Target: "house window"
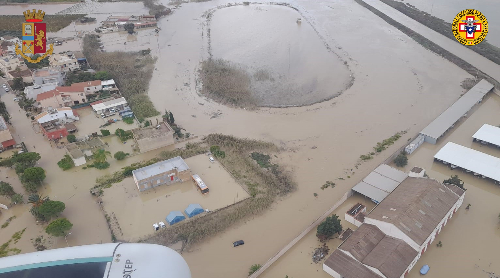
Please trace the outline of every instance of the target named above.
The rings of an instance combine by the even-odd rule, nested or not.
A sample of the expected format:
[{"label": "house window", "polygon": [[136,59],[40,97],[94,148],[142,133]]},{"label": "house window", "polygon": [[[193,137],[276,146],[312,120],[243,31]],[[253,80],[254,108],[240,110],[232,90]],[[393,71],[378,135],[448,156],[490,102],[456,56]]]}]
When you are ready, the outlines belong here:
[{"label": "house window", "polygon": [[161,180],[159,178],[157,181],[157,184],[160,184],[161,182]]}]

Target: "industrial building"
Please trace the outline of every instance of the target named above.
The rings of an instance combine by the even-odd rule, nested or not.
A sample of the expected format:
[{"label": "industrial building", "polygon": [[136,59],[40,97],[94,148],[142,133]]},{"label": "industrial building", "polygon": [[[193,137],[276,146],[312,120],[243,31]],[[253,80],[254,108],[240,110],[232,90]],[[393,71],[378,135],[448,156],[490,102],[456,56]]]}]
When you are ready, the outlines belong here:
[{"label": "industrial building", "polygon": [[433,179],[407,177],[401,184],[368,214],[364,218],[364,223],[341,244],[323,264],[323,270],[333,277],[340,278],[402,278],[406,276],[444,227],[463,202],[465,191],[453,185],[444,185]]},{"label": "industrial building", "polygon": [[188,166],[180,156],[174,158],[156,163],[136,170],[132,171],[134,181],[139,191],[142,191],[165,184],[169,185],[174,183],[188,181],[191,177],[191,172]]},{"label": "industrial building", "polygon": [[154,244],[130,243],[108,243],[71,247],[41,251],[0,258],[0,278],[20,277],[27,278],[52,277],[92,278],[113,277],[148,278],[152,277],[161,278],[191,278],[190,268],[180,254],[167,247]]},{"label": "industrial building", "polygon": [[476,104],[480,103],[487,93],[489,93],[494,87],[492,84],[483,79],[472,88],[451,106],[420,132],[424,137],[425,142],[428,142],[432,144],[436,144],[437,140],[443,136],[449,129],[453,128],[454,124],[467,114]]},{"label": "industrial building", "polygon": [[500,128],[488,124],[484,124],[473,136],[473,140],[479,142],[483,144],[489,144],[498,147],[500,147]]},{"label": "industrial building", "polygon": [[449,141],[444,147],[439,150],[434,157],[434,159],[448,165],[452,168],[459,168],[478,176],[490,179],[497,183],[500,182],[500,158],[495,157],[457,144]]},{"label": "industrial building", "polygon": [[360,182],[353,187],[352,190],[371,199],[374,203],[379,203],[393,191],[403,180],[407,178],[407,174],[401,171],[391,167],[385,164],[382,164],[379,166]]},{"label": "industrial building", "polygon": [[189,218],[193,217],[204,212],[206,211],[200,206],[202,205],[196,204],[190,204],[184,211]]},{"label": "industrial building", "polygon": [[173,129],[166,122],[162,122],[158,124],[159,125],[142,128],[133,129],[132,131],[133,135],[136,145],[141,153],[172,145],[175,143],[173,135],[174,135]]}]

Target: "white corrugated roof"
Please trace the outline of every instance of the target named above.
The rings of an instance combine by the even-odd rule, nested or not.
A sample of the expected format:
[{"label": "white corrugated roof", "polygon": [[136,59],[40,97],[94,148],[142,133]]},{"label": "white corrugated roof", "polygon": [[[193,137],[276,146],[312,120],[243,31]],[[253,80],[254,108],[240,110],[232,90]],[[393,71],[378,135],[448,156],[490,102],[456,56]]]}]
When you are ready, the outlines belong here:
[{"label": "white corrugated roof", "polygon": [[173,158],[163,161],[132,171],[133,174],[139,182],[140,181],[146,179],[171,170],[177,167],[178,173],[189,169],[188,165],[184,161],[180,156],[178,156]]},{"label": "white corrugated roof", "polygon": [[462,168],[495,180],[500,182],[500,159],[496,157],[459,145],[451,142],[448,142],[444,147],[440,149],[434,157],[439,160],[444,161]]},{"label": "white corrugated roof", "polygon": [[396,181],[401,182],[409,176],[404,172],[389,166],[385,164],[381,164],[381,165],[377,167],[374,171],[384,176]]},{"label": "white corrugated roof", "polygon": [[487,142],[491,144],[493,144],[497,146],[500,146],[500,128],[488,124],[484,124],[472,137],[475,139]]},{"label": "white corrugated roof", "polygon": [[93,105],[92,106],[92,107],[94,111],[98,111],[115,107],[120,105],[124,105],[128,103],[127,102],[124,97],[120,98],[119,98],[104,102]]},{"label": "white corrugated roof", "polygon": [[436,139],[439,138],[453,125],[463,116],[476,104],[483,98],[485,94],[492,90],[494,86],[490,83],[483,79],[465,94],[451,106],[420,132],[422,134]]},{"label": "white corrugated roof", "polygon": [[389,193],[381,190],[375,187],[364,182],[360,182],[355,186],[351,189],[380,203],[383,199],[389,195]]},{"label": "white corrugated roof", "polygon": [[102,87],[103,86],[110,85],[114,85],[115,83],[116,82],[112,79],[108,80],[106,80],[101,82]]}]

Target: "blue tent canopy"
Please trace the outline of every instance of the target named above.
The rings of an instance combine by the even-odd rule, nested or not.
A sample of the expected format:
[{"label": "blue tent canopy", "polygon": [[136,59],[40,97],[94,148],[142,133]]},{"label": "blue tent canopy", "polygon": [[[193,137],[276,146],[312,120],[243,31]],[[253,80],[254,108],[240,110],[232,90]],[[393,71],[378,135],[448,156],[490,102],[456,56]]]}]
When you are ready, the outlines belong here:
[{"label": "blue tent canopy", "polygon": [[171,225],[172,225],[181,221],[185,219],[185,216],[181,213],[183,212],[177,211],[171,211],[167,217],[166,216],[166,221]]},{"label": "blue tent canopy", "polygon": [[194,216],[204,212],[204,209],[198,204],[190,204],[185,210],[186,215],[190,218]]}]

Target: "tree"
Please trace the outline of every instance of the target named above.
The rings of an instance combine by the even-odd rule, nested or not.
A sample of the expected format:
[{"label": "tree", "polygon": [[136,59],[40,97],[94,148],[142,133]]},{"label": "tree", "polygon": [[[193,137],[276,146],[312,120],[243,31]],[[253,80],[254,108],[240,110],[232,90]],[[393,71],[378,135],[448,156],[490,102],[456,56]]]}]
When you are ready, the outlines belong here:
[{"label": "tree", "polygon": [[173,115],[172,112],[169,112],[169,123],[171,124],[175,124],[175,120]]},{"label": "tree", "polygon": [[25,86],[24,85],[23,78],[21,77],[16,77],[18,78],[14,78],[13,81],[12,89],[20,91],[24,90]]},{"label": "tree", "polygon": [[134,32],[134,27],[135,27],[133,23],[126,23],[128,24],[124,24],[124,28],[129,34],[133,34]]},{"label": "tree", "polygon": [[21,179],[27,182],[31,182],[37,184],[41,184],[44,179],[45,179],[46,175],[44,169],[40,167],[30,167],[32,168],[27,168],[24,172]]},{"label": "tree", "polygon": [[70,156],[66,154],[63,159],[62,159],[57,163],[59,167],[65,171],[66,170],[73,168],[75,165],[73,160]]},{"label": "tree", "polygon": [[9,197],[14,195],[15,193],[12,186],[8,183],[1,181],[0,182],[0,195]]},{"label": "tree", "polygon": [[69,230],[73,227],[73,224],[65,218],[60,218],[53,221],[47,226],[45,231],[48,234],[56,237],[65,236]]},{"label": "tree", "polygon": [[122,129],[118,128],[115,132],[115,135],[119,137],[122,142],[132,138],[133,137],[133,133],[130,131],[125,131]]},{"label": "tree", "polygon": [[110,135],[110,131],[106,129],[102,129],[100,130],[102,135],[105,136],[109,136]]},{"label": "tree", "polygon": [[255,264],[251,266],[249,270],[249,276],[256,272],[259,268],[260,270],[261,265],[259,264]]},{"label": "tree", "polygon": [[121,160],[125,159],[125,157],[129,155],[129,154],[122,151],[119,151],[114,154],[114,158],[117,160]]},{"label": "tree", "polygon": [[[29,69],[38,69],[49,66],[49,62],[48,57],[47,57],[43,59],[38,63],[31,63],[25,59],[24,60],[24,61],[26,65]],[[32,56],[31,59],[35,60],[39,58],[42,55],[38,54],[36,54]]]},{"label": "tree", "polygon": [[106,71],[99,71],[95,73],[95,78],[96,80],[100,80],[104,81],[105,80],[109,80],[111,79],[111,75]]},{"label": "tree", "polygon": [[58,216],[65,209],[65,205],[64,203],[60,201],[55,201],[50,200],[43,202],[37,209],[38,214],[42,217],[38,218],[41,220],[47,221],[54,217]]},{"label": "tree", "polygon": [[399,167],[403,167],[407,165],[408,161],[408,159],[406,155],[402,153],[400,153],[394,160],[395,165]]},{"label": "tree", "polygon": [[444,180],[443,183],[452,184],[457,186],[462,189],[464,189],[464,183],[457,175],[453,175],[455,176],[452,176],[448,179]]},{"label": "tree", "polygon": [[94,162],[101,163],[103,163],[107,161],[107,156],[109,156],[112,154],[108,151],[103,150],[105,149],[99,149],[93,153],[93,156]]},{"label": "tree", "polygon": [[76,142],[76,136],[72,134],[68,135],[67,134],[67,138],[68,142],[73,143],[71,142]]},{"label": "tree", "polygon": [[22,194],[15,194],[11,196],[11,202],[14,204],[20,204],[24,203],[23,196]]},{"label": "tree", "polygon": [[321,240],[319,241],[323,241],[327,240],[336,233],[340,233],[342,230],[342,226],[340,222],[340,220],[336,214],[332,215],[334,216],[328,217],[317,227],[317,232],[316,236]]},{"label": "tree", "polygon": [[32,206],[30,210],[30,212],[35,218],[39,220],[43,219],[43,217],[39,212],[39,207],[44,203],[48,201],[50,201],[49,197],[42,197],[41,195],[37,194],[32,194],[28,196],[28,203],[32,204]]}]

